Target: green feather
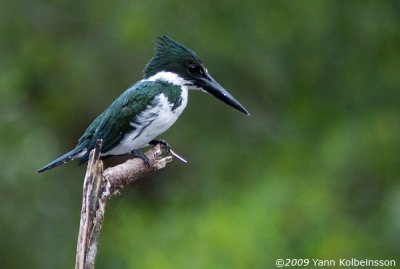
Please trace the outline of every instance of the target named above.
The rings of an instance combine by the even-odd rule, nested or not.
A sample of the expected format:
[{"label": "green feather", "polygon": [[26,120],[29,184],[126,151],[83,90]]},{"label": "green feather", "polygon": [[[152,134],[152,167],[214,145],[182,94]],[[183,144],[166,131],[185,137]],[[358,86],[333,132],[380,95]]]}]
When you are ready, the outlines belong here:
[{"label": "green feather", "polygon": [[190,63],[194,63],[201,66],[201,61],[196,54],[196,53],[177,42],[167,36],[162,36],[157,39],[156,44],[156,51],[155,55],[149,62],[146,66],[143,73],[145,78],[148,78],[156,74],[161,71],[167,71],[175,73],[186,79],[189,78],[185,68]]},{"label": "green feather", "polygon": [[[182,101],[180,94],[182,89],[178,86],[162,81],[142,81],[130,87],[118,98],[101,114],[93,121],[79,140],[77,147],[90,149],[94,147],[97,139],[103,139],[102,153],[107,152],[119,144],[126,134],[134,130],[130,123],[144,110],[150,108],[153,99],[158,95],[163,93],[173,105],[173,110],[180,105]],[[90,152],[88,152],[80,159],[80,163],[86,162]]]}]

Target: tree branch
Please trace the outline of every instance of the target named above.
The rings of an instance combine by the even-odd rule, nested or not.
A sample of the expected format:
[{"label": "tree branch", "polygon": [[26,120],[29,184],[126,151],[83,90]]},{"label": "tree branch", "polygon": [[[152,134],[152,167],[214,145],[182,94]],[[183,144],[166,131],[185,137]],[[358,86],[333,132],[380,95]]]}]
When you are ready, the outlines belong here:
[{"label": "tree branch", "polygon": [[90,155],[83,186],[83,198],[77,246],[75,269],[95,269],[95,259],[97,251],[97,246],[102,224],[104,219],[106,205],[108,200],[126,186],[131,184],[138,179],[155,171],[164,168],[168,163],[172,161],[172,156],[162,157],[162,150],[160,145],[156,145],[145,153],[149,161],[149,167],[146,166],[143,161],[137,158],[129,160],[122,164],[108,168],[103,171],[103,165],[100,156],[102,141],[98,140],[95,148],[91,151]]}]

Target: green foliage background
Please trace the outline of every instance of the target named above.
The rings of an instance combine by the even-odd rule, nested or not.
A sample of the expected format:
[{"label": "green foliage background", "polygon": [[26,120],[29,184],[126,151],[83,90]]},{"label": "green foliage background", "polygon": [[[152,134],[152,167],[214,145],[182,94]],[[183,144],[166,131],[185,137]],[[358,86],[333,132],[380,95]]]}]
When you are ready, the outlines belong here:
[{"label": "green foliage background", "polygon": [[211,74],[251,112],[251,117],[244,116],[211,97],[199,92],[191,92],[188,107],[177,123],[163,137],[190,162],[184,165],[176,161],[172,166],[126,190],[109,204],[101,238],[96,268],[274,268],[276,258],[318,258],[322,259],[357,258],[399,259],[400,231],[400,129],[400,6],[398,1],[157,1],[5,1],[0,4],[0,164],[0,263],[2,268],[71,268],[74,263],[84,167],[69,164],[40,175],[35,170],[73,147],[88,124],[131,84],[141,78],[141,70],[153,53],[153,42],[156,36],[166,33],[196,51],[206,64]]}]

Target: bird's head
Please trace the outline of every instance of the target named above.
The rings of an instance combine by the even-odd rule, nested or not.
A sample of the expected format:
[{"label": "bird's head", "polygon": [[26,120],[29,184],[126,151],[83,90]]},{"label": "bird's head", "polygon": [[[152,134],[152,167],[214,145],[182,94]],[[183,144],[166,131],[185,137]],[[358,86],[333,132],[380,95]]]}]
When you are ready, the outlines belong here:
[{"label": "bird's head", "polygon": [[157,39],[156,53],[155,55],[146,66],[144,70],[144,78],[150,78],[160,72],[170,72],[176,74],[185,81],[185,86],[192,89],[200,89],[211,94],[227,104],[244,113],[249,115],[248,111],[228,92],[212,78],[198,56],[191,50],[179,43],[166,36],[162,36]]}]

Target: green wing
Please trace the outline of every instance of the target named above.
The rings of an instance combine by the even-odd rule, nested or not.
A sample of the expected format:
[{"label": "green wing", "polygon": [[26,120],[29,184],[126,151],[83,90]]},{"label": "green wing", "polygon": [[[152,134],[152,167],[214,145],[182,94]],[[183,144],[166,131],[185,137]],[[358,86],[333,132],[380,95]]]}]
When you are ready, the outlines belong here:
[{"label": "green wing", "polygon": [[103,140],[102,152],[106,152],[117,146],[126,134],[134,130],[130,124],[138,114],[146,108],[157,94],[161,93],[162,87],[159,83],[150,82],[146,81],[142,81],[132,86],[119,97],[101,114],[93,121],[79,140],[78,147],[82,149],[86,148],[87,150],[86,154],[80,159],[80,163],[87,161],[90,151],[94,147],[97,140],[102,138]]}]

